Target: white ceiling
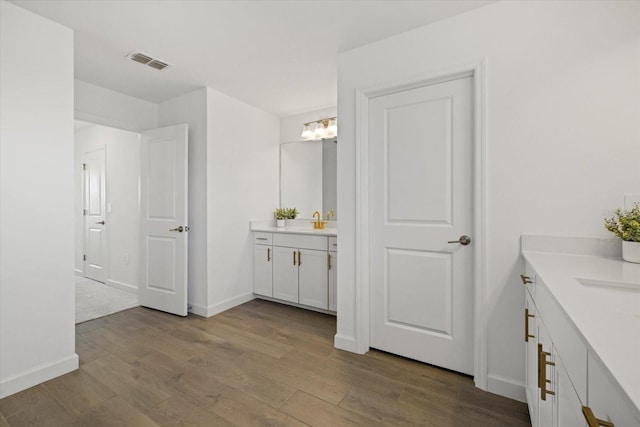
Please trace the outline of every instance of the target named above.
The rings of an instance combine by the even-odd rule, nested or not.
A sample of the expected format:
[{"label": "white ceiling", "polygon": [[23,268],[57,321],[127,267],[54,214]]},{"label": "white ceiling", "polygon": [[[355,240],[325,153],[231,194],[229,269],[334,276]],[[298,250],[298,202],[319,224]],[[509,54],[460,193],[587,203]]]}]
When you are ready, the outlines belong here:
[{"label": "white ceiling", "polygon": [[[73,29],[75,33],[75,72],[78,79],[156,103],[164,101],[203,86],[208,86],[269,112],[283,116],[337,105],[336,54],[485,5],[491,1],[218,1],[130,0],[126,1],[48,0],[13,0],[18,5]],[[135,49],[172,64],[170,68],[159,72],[124,57]]]}]

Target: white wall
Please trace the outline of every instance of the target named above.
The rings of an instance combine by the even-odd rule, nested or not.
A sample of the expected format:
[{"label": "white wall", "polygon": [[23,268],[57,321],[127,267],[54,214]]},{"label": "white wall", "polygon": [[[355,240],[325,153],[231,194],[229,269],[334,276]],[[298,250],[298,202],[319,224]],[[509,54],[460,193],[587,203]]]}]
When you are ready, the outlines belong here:
[{"label": "white wall", "polygon": [[452,66],[483,60],[486,66],[487,238],[486,292],[482,301],[488,329],[488,389],[497,393],[523,399],[524,348],[522,341],[522,312],[524,292],[517,279],[524,266],[519,254],[519,236],[524,233],[567,235],[607,236],[601,222],[606,212],[622,204],[622,194],[640,189],[640,126],[640,2],[498,2],[456,17],[341,54],[338,61],[339,81],[340,141],[338,145],[338,203],[340,212],[339,241],[338,333],[346,338],[355,338],[355,194],[355,89],[433,73]]},{"label": "white wall", "polygon": [[78,360],[75,350],[73,254],[74,250],[73,231],[73,34],[71,30],[4,1],[0,0],[0,293],[0,398],[4,397],[77,368]]},{"label": "white wall", "polygon": [[249,221],[272,218],[272,212],[278,205],[278,156],[280,119],[275,116],[257,109],[209,88],[207,94],[208,141],[207,148],[207,209],[208,227],[207,231],[209,298],[208,315],[212,315],[253,298],[252,289],[253,241],[250,234]]},{"label": "white wall", "polygon": [[337,111],[336,107],[324,108],[326,109],[317,110],[295,115],[283,117],[280,120],[280,141],[283,143],[298,141],[304,140],[302,139],[301,134],[304,123],[315,121],[326,118],[337,116]]},{"label": "white wall", "polygon": [[158,126],[162,127],[184,123],[188,123],[188,163],[189,167],[188,204],[189,237],[188,248],[188,302],[192,307],[190,311],[199,315],[206,316],[208,303],[207,266],[207,136],[207,88],[202,88],[158,105]]},{"label": "white wall", "polygon": [[106,284],[126,291],[137,292],[139,283],[140,252],[139,205],[140,143],[140,134],[99,125],[94,125],[75,132],[75,222],[76,272],[82,268],[84,218],[82,214],[83,200],[82,188],[84,153],[105,145],[106,161],[106,196],[107,212],[105,217],[107,234],[107,259]]},{"label": "white wall", "polygon": [[75,80],[75,118],[81,120],[112,127],[138,132],[144,130],[156,128],[158,120],[158,108],[157,104],[152,103],[79,80]]}]

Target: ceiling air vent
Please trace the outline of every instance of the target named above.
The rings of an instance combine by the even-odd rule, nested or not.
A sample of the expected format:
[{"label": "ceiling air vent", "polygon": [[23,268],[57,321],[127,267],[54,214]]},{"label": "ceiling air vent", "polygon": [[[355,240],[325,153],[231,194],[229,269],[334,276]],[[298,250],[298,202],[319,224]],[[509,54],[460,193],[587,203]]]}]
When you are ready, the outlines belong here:
[{"label": "ceiling air vent", "polygon": [[127,55],[131,60],[148,66],[157,70],[162,70],[168,67],[170,64],[147,55],[137,51],[134,51]]},{"label": "ceiling air vent", "polygon": [[165,63],[161,61],[155,59],[145,64],[155,69],[160,70],[164,69],[164,68],[168,67],[169,64]]}]

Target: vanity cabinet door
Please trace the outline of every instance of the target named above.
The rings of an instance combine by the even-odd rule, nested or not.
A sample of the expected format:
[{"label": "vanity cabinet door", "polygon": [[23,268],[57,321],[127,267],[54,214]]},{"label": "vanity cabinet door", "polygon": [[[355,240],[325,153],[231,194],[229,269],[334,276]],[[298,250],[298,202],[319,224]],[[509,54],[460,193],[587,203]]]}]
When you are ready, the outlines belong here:
[{"label": "vanity cabinet door", "polygon": [[271,246],[263,245],[254,245],[254,293],[260,295],[271,297],[273,296],[272,278],[273,250]]},{"label": "vanity cabinet door", "polygon": [[324,309],[328,309],[328,254],[326,250],[324,251],[304,249],[299,249],[298,261],[299,273],[299,303],[308,306]]},{"label": "vanity cabinet door", "polygon": [[537,319],[537,311],[532,299],[528,292],[525,292],[526,296],[525,303],[525,308],[523,318],[523,340],[525,343],[525,374],[526,396],[528,404],[532,427],[538,427],[538,398],[538,360]]},{"label": "vanity cabinet door", "polygon": [[589,351],[588,358],[588,406],[591,410],[594,416],[598,419],[612,423],[616,427],[636,427],[640,426],[640,416],[634,408],[634,404],[611,377],[611,376],[598,359],[596,359]]},{"label": "vanity cabinet door", "polygon": [[553,427],[557,425],[557,401],[556,396],[557,382],[555,364],[555,354],[556,352],[550,337],[543,322],[538,320],[537,325],[538,341],[538,349],[537,353],[538,367],[537,371],[538,381],[538,402],[539,406],[538,411],[538,426],[543,427]]},{"label": "vanity cabinet door", "polygon": [[337,252],[331,251],[329,253],[328,267],[329,269],[328,275],[329,273],[328,287],[329,285],[329,310],[336,312],[337,310]]},{"label": "vanity cabinet door", "polygon": [[582,404],[574,387],[562,361],[559,356],[555,361],[556,365],[555,370],[557,374],[557,385],[558,415],[558,427],[586,427],[586,422],[582,413]]},{"label": "vanity cabinet door", "polygon": [[298,254],[298,250],[294,248],[273,246],[273,298],[277,298],[283,300],[291,302],[298,303],[298,267],[297,262]]}]

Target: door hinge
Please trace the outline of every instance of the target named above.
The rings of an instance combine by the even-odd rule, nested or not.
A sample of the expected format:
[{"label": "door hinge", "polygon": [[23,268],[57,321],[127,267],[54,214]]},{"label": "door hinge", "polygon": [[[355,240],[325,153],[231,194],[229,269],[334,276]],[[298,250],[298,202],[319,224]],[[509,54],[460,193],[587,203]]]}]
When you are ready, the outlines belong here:
[{"label": "door hinge", "polygon": [[83,163],[82,166],[84,171],[85,169],[86,171],[86,164]]},{"label": "door hinge", "polygon": [[83,255],[83,261],[86,261],[86,255]]},{"label": "door hinge", "polygon": [[87,214],[87,209],[83,209],[83,216],[86,216]]}]

